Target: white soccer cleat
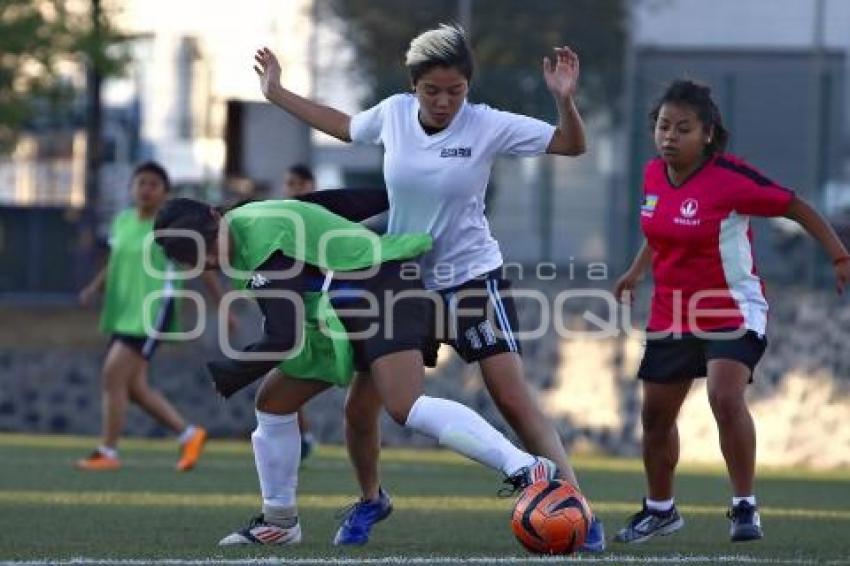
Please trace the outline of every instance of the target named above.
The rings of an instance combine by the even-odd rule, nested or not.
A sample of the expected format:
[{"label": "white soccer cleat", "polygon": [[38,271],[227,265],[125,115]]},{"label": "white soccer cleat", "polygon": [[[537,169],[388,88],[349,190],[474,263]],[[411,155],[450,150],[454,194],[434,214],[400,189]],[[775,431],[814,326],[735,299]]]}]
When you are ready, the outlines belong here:
[{"label": "white soccer cleat", "polygon": [[505,478],[504,483],[509,485],[498,492],[502,496],[510,496],[518,492],[539,481],[545,481],[557,479],[560,475],[555,463],[548,459],[543,457],[536,457],[533,463],[520,469],[512,475]]},{"label": "white soccer cleat", "polygon": [[296,522],[294,526],[286,528],[265,522],[263,515],[258,515],[251,520],[247,526],[226,536],[219,541],[219,546],[242,545],[290,545],[300,543],[302,538],[300,523]]}]

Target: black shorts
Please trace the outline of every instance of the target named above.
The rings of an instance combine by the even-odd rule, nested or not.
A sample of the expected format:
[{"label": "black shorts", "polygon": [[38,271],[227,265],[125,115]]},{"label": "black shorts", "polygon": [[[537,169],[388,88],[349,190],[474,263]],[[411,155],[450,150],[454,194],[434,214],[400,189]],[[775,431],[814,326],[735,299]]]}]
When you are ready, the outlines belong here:
[{"label": "black shorts", "polygon": [[406,350],[422,350],[432,327],[433,309],[429,294],[423,287],[420,280],[404,276],[401,266],[404,262],[394,261],[381,264],[375,275],[363,280],[346,281],[343,274],[338,273],[330,287],[329,294],[331,302],[348,333],[354,354],[354,366],[359,371],[367,371],[373,361],[385,355]]},{"label": "black shorts", "polygon": [[[110,346],[117,341],[127,346],[138,353],[144,360],[149,361],[153,356],[161,340],[148,336],[140,336],[117,333],[112,333],[110,341]],[[175,302],[173,298],[165,298],[161,305],[160,310],[154,323],[154,327],[160,332],[165,332],[170,326],[174,316]]]},{"label": "black shorts", "polygon": [[752,372],[764,353],[768,340],[750,329],[743,333],[732,331],[717,331],[718,335],[733,332],[737,332],[737,338],[715,338],[708,336],[698,336],[688,333],[678,336],[668,336],[647,340],[644,355],[638,371],[638,379],[656,383],[667,383],[703,377],[707,376],[707,361],[714,359],[725,359],[737,361],[747,366],[750,370],[750,382],[752,382]]},{"label": "black shorts", "polygon": [[508,352],[521,353],[521,346],[514,333],[518,326],[515,304],[511,292],[511,282],[500,277],[501,268],[466,282],[459,286],[434,292],[438,297],[430,336],[423,349],[424,362],[427,367],[436,367],[438,348],[443,343],[452,346],[461,358],[467,363],[479,361],[498,354]]}]

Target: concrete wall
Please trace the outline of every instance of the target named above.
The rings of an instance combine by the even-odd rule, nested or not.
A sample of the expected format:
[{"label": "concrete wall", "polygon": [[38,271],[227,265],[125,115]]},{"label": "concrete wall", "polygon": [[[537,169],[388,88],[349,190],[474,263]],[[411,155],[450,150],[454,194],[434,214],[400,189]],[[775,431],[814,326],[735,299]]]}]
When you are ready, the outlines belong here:
[{"label": "concrete wall", "polygon": [[[791,289],[771,291],[773,310],[768,351],[748,395],[759,433],[759,463],[827,467],[850,466],[850,429],[845,426],[850,407],[850,306],[825,294],[815,295]],[[564,338],[551,331],[538,340],[526,341],[523,346],[529,380],[534,384],[547,411],[554,417],[565,444],[575,449],[591,448],[624,455],[639,454],[639,389],[633,377],[641,352],[640,334],[625,340],[593,340],[577,335]],[[54,432],[96,435],[100,423],[98,377],[104,345],[94,349],[82,337],[79,344],[51,348],[13,347],[4,339],[0,354],[0,431]],[[227,403],[216,397],[199,363],[213,351],[214,341],[206,339],[192,345],[162,348],[154,361],[151,380],[191,420],[206,425],[215,436],[244,437],[255,427],[251,392],[242,392]],[[429,373],[426,387],[430,394],[453,398],[470,405],[504,431],[508,429],[488,397],[475,367],[466,365],[443,348],[440,367]],[[719,462],[720,455],[715,427],[706,398],[704,384],[696,384],[680,418],[683,460]],[[341,415],[344,391],[334,389],[311,402],[307,409],[314,430],[323,442],[342,442]],[[587,329],[588,325],[580,316],[586,310],[602,314],[601,301],[569,301],[563,313],[569,329]],[[160,436],[168,433],[135,408],[127,424],[128,435]],[[384,439],[387,444],[409,443],[430,444],[429,440],[411,435],[385,418]],[[578,285],[561,279],[554,282],[527,282],[522,286],[536,289],[551,297],[563,289]],[[61,318],[42,317],[51,328],[32,334],[49,344],[53,336],[64,337]],[[533,329],[540,320],[539,310],[522,303],[521,328]],[[70,321],[79,327],[79,317]]]}]

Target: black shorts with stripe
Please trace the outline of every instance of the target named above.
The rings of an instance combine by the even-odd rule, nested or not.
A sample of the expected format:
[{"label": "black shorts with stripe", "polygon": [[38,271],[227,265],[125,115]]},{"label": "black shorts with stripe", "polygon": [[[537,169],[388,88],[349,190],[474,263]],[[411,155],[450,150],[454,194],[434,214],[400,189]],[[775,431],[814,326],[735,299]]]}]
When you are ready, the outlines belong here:
[{"label": "black shorts with stripe", "polygon": [[429,295],[423,287],[420,279],[405,277],[400,260],[382,263],[371,277],[357,281],[344,281],[345,273],[337,273],[329,289],[329,298],[349,336],[353,351],[355,368],[359,371],[368,371],[374,361],[386,355],[409,350],[422,350],[427,341],[433,313],[428,299]]},{"label": "black shorts with stripe", "polygon": [[[151,336],[140,336],[117,333],[112,333],[110,341],[110,346],[117,341],[135,351],[145,360],[148,361],[152,358],[161,340]],[[175,298],[165,298],[162,302],[154,324],[155,329],[159,332],[164,332],[169,328],[174,316],[175,302]]]},{"label": "black shorts with stripe", "polygon": [[453,347],[460,357],[467,363],[479,361],[501,353],[510,352],[521,353],[521,346],[515,335],[518,323],[515,305],[511,292],[511,282],[500,277],[500,268],[454,287],[437,291],[440,300],[436,302],[432,335],[423,348],[423,356],[426,367],[436,367],[439,344],[447,344]]},{"label": "black shorts with stripe", "polygon": [[638,372],[638,378],[645,381],[657,383],[668,383],[706,377],[708,360],[717,359],[726,359],[740,362],[750,369],[750,383],[753,371],[767,347],[767,339],[751,330],[734,329],[732,330],[720,330],[700,335],[685,333],[681,335],[648,339],[643,357]]}]

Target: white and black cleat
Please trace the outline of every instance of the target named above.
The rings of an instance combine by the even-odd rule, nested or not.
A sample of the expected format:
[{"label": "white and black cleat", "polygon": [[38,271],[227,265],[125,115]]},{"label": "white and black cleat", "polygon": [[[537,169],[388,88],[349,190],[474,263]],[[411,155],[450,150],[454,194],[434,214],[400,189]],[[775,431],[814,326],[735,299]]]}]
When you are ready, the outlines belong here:
[{"label": "white and black cleat", "polygon": [[247,526],[226,536],[219,541],[219,546],[243,545],[291,545],[300,543],[302,537],[300,523],[296,521],[292,527],[284,527],[266,522],[263,515],[258,515],[251,520]]}]

